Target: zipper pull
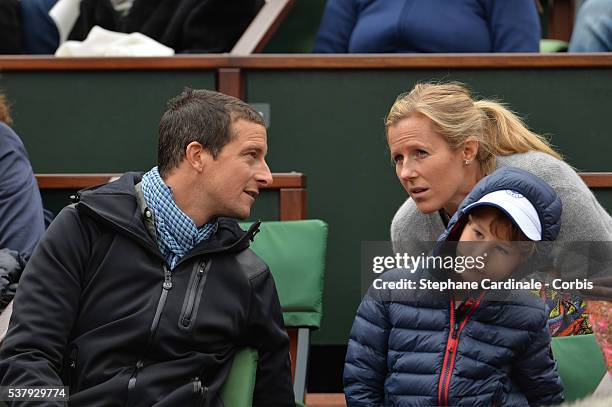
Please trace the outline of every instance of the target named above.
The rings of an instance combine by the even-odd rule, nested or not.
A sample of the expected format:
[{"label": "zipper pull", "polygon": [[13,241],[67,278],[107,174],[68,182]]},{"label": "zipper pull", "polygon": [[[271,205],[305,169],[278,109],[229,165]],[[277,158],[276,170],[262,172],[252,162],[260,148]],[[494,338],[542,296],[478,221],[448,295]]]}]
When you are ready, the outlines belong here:
[{"label": "zipper pull", "polygon": [[193,383],[194,388],[194,392],[199,394],[200,393],[202,388],[202,384],[199,378],[200,377],[194,377],[192,381]]},{"label": "zipper pull", "polygon": [[164,267],[164,278],[163,289],[168,290],[169,290],[173,287],[171,271],[165,266]]},{"label": "zipper pull", "polygon": [[78,351],[79,350],[75,347],[73,347],[70,352],[69,361],[69,367],[72,369],[76,368],[76,363]]},{"label": "zipper pull", "polygon": [[457,339],[457,335],[459,327],[457,322],[455,322],[452,333],[452,337],[453,339]]}]

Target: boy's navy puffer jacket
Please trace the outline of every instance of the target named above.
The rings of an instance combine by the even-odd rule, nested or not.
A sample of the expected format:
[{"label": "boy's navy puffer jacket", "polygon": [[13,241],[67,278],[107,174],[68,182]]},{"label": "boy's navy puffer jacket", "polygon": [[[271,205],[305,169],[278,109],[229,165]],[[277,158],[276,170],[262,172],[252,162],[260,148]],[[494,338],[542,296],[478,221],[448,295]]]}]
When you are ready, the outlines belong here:
[{"label": "boy's navy puffer jacket", "polygon": [[[538,298],[524,291],[504,301],[487,301],[487,293],[482,293],[473,301],[466,301],[458,312],[447,292],[434,293],[412,290],[399,301],[393,298],[390,292],[370,287],[358,310],[350,335],[344,372],[345,393],[348,406],[528,406],[557,404],[563,401],[563,389],[551,351],[545,306]],[[454,239],[455,227],[465,221],[463,208],[494,190],[509,189],[520,192],[534,205],[540,218],[543,240],[554,240],[560,228],[561,202],[550,187],[532,174],[515,168],[505,167],[482,179],[462,203],[440,240]],[[394,269],[381,276],[386,281],[397,281],[403,278],[415,280],[428,276],[429,270],[420,270],[413,274],[404,269]]]}]

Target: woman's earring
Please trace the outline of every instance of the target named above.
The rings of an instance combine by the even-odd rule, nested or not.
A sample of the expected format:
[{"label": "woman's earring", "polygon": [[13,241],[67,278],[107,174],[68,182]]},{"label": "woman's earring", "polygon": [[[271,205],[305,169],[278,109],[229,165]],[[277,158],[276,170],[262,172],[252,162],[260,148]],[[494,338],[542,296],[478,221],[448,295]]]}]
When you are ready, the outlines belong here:
[{"label": "woman's earring", "polygon": [[464,162],[466,166],[469,165],[470,161],[466,159]]}]

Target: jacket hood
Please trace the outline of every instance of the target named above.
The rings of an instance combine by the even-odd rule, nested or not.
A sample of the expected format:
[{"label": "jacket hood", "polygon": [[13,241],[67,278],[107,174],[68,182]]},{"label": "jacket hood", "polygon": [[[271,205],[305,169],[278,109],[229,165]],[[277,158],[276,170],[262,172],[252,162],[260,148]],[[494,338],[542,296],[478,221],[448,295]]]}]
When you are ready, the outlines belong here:
[{"label": "jacket hood", "polygon": [[[135,187],[142,179],[142,173],[134,172],[128,172],[115,181],[79,191],[74,198],[77,210],[109,225],[119,232],[128,235],[159,254],[156,243],[147,231],[142,218],[142,214],[138,204]],[[217,232],[210,238],[200,243],[186,254],[181,261],[196,255],[217,253],[227,251],[240,251],[249,247],[249,242],[259,230],[260,220],[254,223],[247,232],[243,231],[234,219],[220,217],[218,221]]]},{"label": "jacket hood", "polygon": [[[468,219],[469,205],[476,202],[489,193],[501,190],[513,190],[519,193],[529,200],[537,212],[541,225],[541,232],[542,242],[538,242],[538,250],[510,276],[515,279],[520,279],[546,268],[550,265],[550,252],[552,248],[549,242],[555,240],[559,232],[562,207],[561,200],[547,183],[531,173],[514,167],[502,167],[478,182],[467,197],[463,200],[458,209],[449,222],[447,229],[441,234],[433,250],[435,255],[455,255],[459,235]],[[516,295],[516,292],[499,291],[496,295],[496,299],[508,299],[507,295]],[[433,277],[440,279],[446,278],[446,271],[432,270]],[[521,294],[518,295],[525,301]]]},{"label": "jacket hood", "polygon": [[438,241],[458,241],[458,235],[467,221],[468,206],[490,193],[501,190],[513,190],[518,192],[530,201],[537,213],[541,226],[541,241],[554,241],[560,231],[561,223],[562,204],[560,199],[552,188],[543,180],[529,172],[513,167],[504,167],[497,170],[477,183],[467,197],[463,200],[455,214],[451,218],[445,231],[438,239]]},{"label": "jacket hood", "polygon": [[519,279],[549,266],[551,245],[546,243],[555,240],[559,232],[562,207],[561,201],[551,187],[545,182],[531,173],[514,167],[502,167],[478,182],[467,197],[463,200],[458,209],[449,222],[447,229],[441,234],[434,248],[434,254],[442,255],[455,253],[460,233],[467,221],[469,211],[467,207],[471,204],[476,202],[489,193],[501,190],[513,190],[519,193],[529,200],[537,212],[541,225],[541,232],[542,242],[538,242],[538,250],[512,274],[513,278]]}]

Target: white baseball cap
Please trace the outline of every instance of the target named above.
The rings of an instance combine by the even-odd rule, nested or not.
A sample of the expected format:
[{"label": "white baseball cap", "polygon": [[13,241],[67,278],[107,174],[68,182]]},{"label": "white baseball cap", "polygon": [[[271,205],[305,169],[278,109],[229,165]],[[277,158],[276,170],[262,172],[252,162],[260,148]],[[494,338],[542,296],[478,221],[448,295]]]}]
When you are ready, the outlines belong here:
[{"label": "white baseball cap", "polygon": [[530,201],[521,194],[513,190],[498,190],[485,195],[476,202],[469,205],[464,208],[464,213],[468,212],[472,209],[479,206],[494,206],[506,214],[520,229],[531,241],[541,241],[542,232],[542,228],[537,211]]}]

